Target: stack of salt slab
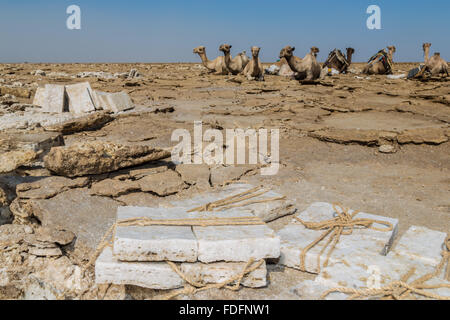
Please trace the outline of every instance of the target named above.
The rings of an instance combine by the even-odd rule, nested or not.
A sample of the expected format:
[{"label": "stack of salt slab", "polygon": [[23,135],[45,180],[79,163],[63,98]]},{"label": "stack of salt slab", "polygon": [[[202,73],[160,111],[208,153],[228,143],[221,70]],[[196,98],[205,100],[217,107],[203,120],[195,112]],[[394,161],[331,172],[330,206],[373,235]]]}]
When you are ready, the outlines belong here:
[{"label": "stack of salt slab", "polygon": [[48,113],[57,113],[70,112],[77,115],[89,113],[98,110],[104,110],[116,113],[134,108],[132,101],[126,92],[113,93],[109,93],[93,90],[88,82],[69,85],[62,85],[48,84],[43,87],[39,87],[36,92],[34,99],[33,104],[42,107],[42,111]]},{"label": "stack of salt slab", "polygon": [[[96,261],[96,283],[101,284],[136,285],[146,288],[164,290],[182,288],[186,283],[165,261],[178,262],[180,271],[191,280],[207,285],[221,283],[241,274],[248,262],[252,259],[256,262],[263,259],[276,259],[280,257],[280,240],[273,230],[264,225],[226,226],[163,226],[129,227],[119,226],[116,231],[113,249],[107,247]],[[215,201],[248,189],[253,186],[237,185],[217,193],[206,194],[196,198],[174,203],[173,207],[146,208],[138,207],[118,207],[117,220],[146,217],[155,220],[180,220],[198,218],[234,218],[254,216],[255,212],[246,207],[234,208],[219,212],[199,212],[187,213],[191,209],[205,204],[216,195]],[[242,285],[251,288],[258,288],[267,286],[267,271],[265,261],[260,267],[243,278]],[[261,215],[266,216],[274,209],[273,204],[266,209],[262,208]],[[279,201],[277,206],[287,206],[283,201]],[[261,197],[273,197],[274,194],[269,193]]]}]

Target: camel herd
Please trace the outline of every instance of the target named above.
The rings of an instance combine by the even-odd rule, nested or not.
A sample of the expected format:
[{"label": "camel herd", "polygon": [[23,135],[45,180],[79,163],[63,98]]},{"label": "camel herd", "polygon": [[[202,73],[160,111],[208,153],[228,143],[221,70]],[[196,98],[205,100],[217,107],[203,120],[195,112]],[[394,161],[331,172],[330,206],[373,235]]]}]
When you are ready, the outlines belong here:
[{"label": "camel herd", "polygon": [[[346,73],[352,62],[352,57],[355,52],[354,48],[347,48],[347,57],[338,48],[331,51],[326,61],[322,66],[317,60],[317,55],[320,50],[316,47],[312,47],[310,52],[303,58],[299,58],[294,55],[295,47],[287,46],[281,50],[279,57],[280,59],[274,66],[275,74],[283,76],[293,77],[298,80],[304,80],[309,81],[316,80],[328,74],[329,70],[333,69],[340,73]],[[224,55],[218,57],[214,60],[208,60],[206,53],[206,48],[203,46],[196,47],[193,52],[199,55],[204,66],[211,73],[218,75],[244,75],[247,79],[262,81],[267,70],[264,70],[259,57],[260,48],[255,46],[251,48],[252,59],[249,59],[245,51],[232,58],[231,51],[232,46],[228,44],[223,44],[218,48]],[[392,74],[393,70],[393,57],[396,50],[396,46],[390,46],[385,49],[381,50],[370,59],[361,73],[371,75],[379,75]],[[448,77],[448,63],[437,52],[430,59],[430,43],[425,43],[423,47],[425,59],[425,64],[420,66],[413,77],[422,77],[426,73],[433,76],[437,76],[443,74]]]}]

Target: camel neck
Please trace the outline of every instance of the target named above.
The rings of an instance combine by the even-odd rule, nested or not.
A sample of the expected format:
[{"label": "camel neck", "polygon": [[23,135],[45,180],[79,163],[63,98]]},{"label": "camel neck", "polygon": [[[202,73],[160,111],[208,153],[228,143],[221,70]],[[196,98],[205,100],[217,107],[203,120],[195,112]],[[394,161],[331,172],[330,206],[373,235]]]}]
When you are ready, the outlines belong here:
[{"label": "camel neck", "polygon": [[230,52],[225,53],[224,51],[225,61],[225,63],[228,65],[231,61],[231,56]]},{"label": "camel neck", "polygon": [[350,65],[352,61],[352,53],[350,50],[347,54],[347,61]]},{"label": "camel neck", "polygon": [[429,60],[429,54],[430,50],[429,48],[425,48],[424,51],[424,56],[425,62],[426,64]]},{"label": "camel neck", "polygon": [[201,59],[203,64],[207,64],[209,61],[207,57],[206,52],[202,53],[199,54],[199,55]]}]

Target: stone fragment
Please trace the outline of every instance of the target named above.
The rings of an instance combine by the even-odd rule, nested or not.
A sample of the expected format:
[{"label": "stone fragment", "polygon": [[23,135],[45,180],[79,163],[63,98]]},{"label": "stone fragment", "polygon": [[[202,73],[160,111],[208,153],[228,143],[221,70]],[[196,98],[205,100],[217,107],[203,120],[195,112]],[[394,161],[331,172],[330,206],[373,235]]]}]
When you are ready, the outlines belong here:
[{"label": "stone fragment", "polygon": [[66,98],[65,87],[62,85],[58,85],[47,84],[45,87],[45,101],[42,107],[42,111],[48,113],[61,113],[65,111],[66,102]]},{"label": "stone fragment", "polygon": [[0,155],[0,174],[5,173],[11,172],[23,165],[28,165],[38,158],[38,153],[31,150],[15,150],[17,151],[3,152]]},{"label": "stone fragment", "polygon": [[28,253],[34,255],[34,256],[43,257],[57,257],[62,256],[62,254],[61,249],[57,248],[44,248],[34,247],[30,247]]},{"label": "stone fragment", "polygon": [[114,120],[111,116],[103,112],[98,112],[74,119],[68,120],[64,122],[48,126],[44,126],[45,131],[59,132],[66,135],[85,131],[92,131],[100,129],[108,123]]},{"label": "stone fragment", "polygon": [[449,137],[446,136],[444,129],[440,128],[419,128],[421,129],[407,130],[405,131],[398,136],[398,142],[401,144],[406,144],[410,143],[417,144],[429,144],[438,145],[449,141]]},{"label": "stone fragment", "polygon": [[35,233],[36,240],[41,242],[56,243],[62,246],[65,246],[71,243],[72,243],[75,238],[75,234],[73,232],[51,228],[47,228],[43,227],[45,228],[41,228]]},{"label": "stone fragment", "polygon": [[181,178],[175,171],[171,170],[166,170],[168,171],[148,175],[138,181],[140,188],[143,192],[149,192],[154,193],[162,197],[171,195],[176,193],[187,187]]},{"label": "stone fragment", "polygon": [[84,178],[70,179],[62,177],[53,176],[37,180],[36,182],[20,184],[16,188],[17,195],[22,199],[47,199],[53,197],[58,194],[74,188],[81,188],[86,186],[89,182],[89,178]]},{"label": "stone fragment", "polygon": [[110,111],[116,113],[123,111],[129,110],[134,108],[133,102],[129,96],[126,92],[111,93],[96,91],[95,90],[93,95],[94,99],[97,109],[100,109]]},{"label": "stone fragment", "polygon": [[83,82],[85,83],[80,83],[66,86],[66,90],[68,98],[69,106],[69,111],[74,114],[82,114],[91,112],[95,111],[95,107],[92,98],[92,90],[89,82]]},{"label": "stone fragment", "polygon": [[[398,231],[398,220],[364,213],[358,213],[356,218],[371,219],[388,222],[392,224],[394,230],[386,232],[356,227],[350,235],[342,235],[330,257],[328,262],[334,262],[341,261],[351,256],[359,256],[364,257],[375,254],[386,255],[389,251],[396,236]],[[308,229],[299,222],[294,219],[292,223],[277,233],[281,239],[281,253],[280,264],[289,267],[301,270],[301,261],[300,257],[303,250],[321,236],[325,230],[315,231],[317,230]],[[335,218],[335,213],[332,205],[327,203],[315,203],[297,217],[307,222],[319,222]],[[318,267],[319,260],[322,268],[322,266],[326,259],[328,251],[331,247],[331,244],[325,252],[321,252],[328,239],[328,237],[307,252],[305,259],[305,267],[307,272],[314,273],[318,273]],[[377,228],[384,229],[389,227],[376,223],[373,226]]]},{"label": "stone fragment", "polygon": [[[282,195],[279,194],[272,191],[268,191],[260,196],[241,202],[242,205],[232,209],[233,210],[241,210],[248,211],[262,219],[263,221],[268,222],[275,220],[281,217],[295,213],[296,209],[294,206],[293,202],[287,199],[257,203],[250,203],[246,204],[247,201],[257,201],[282,198]],[[213,192],[204,193],[187,200],[175,201],[170,202],[170,205],[176,207],[186,207],[188,210],[202,206],[207,204],[213,202],[246,192],[255,188],[254,185],[235,183]]]},{"label": "stone fragment", "polygon": [[25,135],[20,132],[6,132],[4,133],[0,133],[0,151],[6,152],[11,151],[16,151],[25,152],[29,150],[45,155],[49,150],[53,147],[64,145],[64,140],[61,134],[57,133],[47,132],[29,132]]},{"label": "stone fragment", "polygon": [[48,155],[44,159],[45,167],[58,175],[72,177],[96,174],[101,174],[116,171],[123,168],[139,165],[149,162],[159,160],[170,156],[170,152],[157,149],[147,146],[128,146],[105,142],[95,141],[93,142],[79,143],[66,147],[52,148]]},{"label": "stone fragment", "polygon": [[211,168],[211,183],[214,187],[218,186],[222,186],[227,183],[238,180],[244,175],[249,172],[253,170],[253,168],[249,166],[219,166],[217,167]]},{"label": "stone fragment", "polygon": [[447,235],[444,233],[428,229],[424,227],[412,226],[402,237],[396,245],[394,250],[389,254],[393,256],[399,255],[409,259],[420,261],[424,264],[435,266],[439,264],[442,258],[441,252],[443,251],[443,245]]},{"label": "stone fragment", "polygon": [[[198,252],[197,241],[190,226],[150,226],[142,227],[138,226],[126,227],[118,226],[116,230],[116,237],[114,243],[114,256],[120,260],[125,261],[159,261],[192,262],[197,261]],[[166,209],[150,208],[128,207],[119,207],[117,213],[117,218],[119,221],[125,219],[146,217],[157,220],[166,219],[182,219],[186,217],[186,212],[179,209]]]},{"label": "stone fragment", "polygon": [[114,258],[110,248],[106,248],[96,261],[95,268],[95,280],[97,284],[135,285],[138,286],[152,289],[163,290],[174,289],[183,287],[184,282],[176,272],[172,270],[170,266],[165,262],[151,262],[147,263],[139,262],[121,262]]},{"label": "stone fragment", "polygon": [[389,154],[395,153],[396,151],[395,147],[391,145],[383,145],[379,147],[379,151],[382,153]]},{"label": "stone fragment", "polygon": [[205,189],[210,188],[210,175],[211,177],[209,166],[205,165],[195,165],[181,164],[176,167],[176,171],[180,174],[182,178],[186,183],[190,185],[194,185],[201,189]]},{"label": "stone fragment", "polygon": [[113,197],[118,197],[122,195],[127,194],[131,192],[140,190],[139,182],[130,180],[124,180],[106,179],[92,185],[90,192],[93,195]]}]

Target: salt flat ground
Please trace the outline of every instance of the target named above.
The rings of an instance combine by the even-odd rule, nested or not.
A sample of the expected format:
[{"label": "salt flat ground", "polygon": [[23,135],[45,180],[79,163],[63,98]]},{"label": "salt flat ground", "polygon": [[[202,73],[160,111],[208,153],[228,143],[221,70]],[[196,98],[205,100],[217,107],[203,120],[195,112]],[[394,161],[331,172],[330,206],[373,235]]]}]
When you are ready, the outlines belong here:
[{"label": "salt flat ground", "polygon": [[[193,121],[203,121],[204,130],[211,128],[229,129],[238,128],[279,128],[281,132],[280,143],[280,169],[278,175],[263,177],[257,167],[235,173],[226,173],[225,177],[266,186],[294,200],[298,209],[303,210],[314,202],[340,202],[351,208],[400,220],[400,236],[412,225],[424,226],[442,232],[450,231],[450,79],[432,79],[428,81],[410,81],[403,79],[389,79],[385,76],[367,76],[354,73],[329,77],[315,85],[303,85],[296,81],[276,76],[266,76],[265,82],[251,82],[241,77],[210,75],[198,64],[22,64],[18,65],[0,65],[0,78],[5,79],[2,85],[20,82],[26,87],[49,83],[65,84],[89,80],[94,89],[112,92],[125,90],[129,94],[140,111],[121,116],[98,131],[65,136],[66,145],[79,141],[96,140],[167,147],[176,145],[169,140],[174,129],[187,129],[193,132]],[[260,290],[243,289],[239,292],[211,291],[199,294],[196,298],[247,299],[268,299],[297,298],[287,289],[312,276],[272,265],[270,274],[271,286]],[[163,199],[154,194],[133,191],[109,197],[118,203],[128,205],[153,205],[163,201],[191,196],[204,191],[210,186],[182,187]],[[135,67],[143,77],[134,80],[89,78],[75,79],[65,76],[31,76],[30,72],[40,69],[46,72],[64,72],[70,75],[85,71],[126,72]],[[129,287],[130,294],[136,298],[159,296],[153,291]],[[418,64],[396,64],[394,74],[406,73]],[[292,219],[288,217],[269,223],[277,231]],[[387,144],[393,153],[383,153],[378,150]],[[96,182],[112,178],[107,175],[96,177]],[[356,72],[362,69],[362,63],[351,66]],[[32,99],[18,98],[23,102],[31,103]],[[70,197],[70,193],[62,193],[57,197]],[[33,175],[28,169],[24,174]]]}]

